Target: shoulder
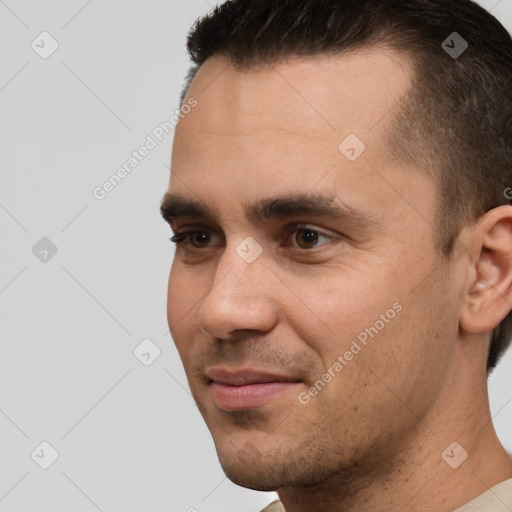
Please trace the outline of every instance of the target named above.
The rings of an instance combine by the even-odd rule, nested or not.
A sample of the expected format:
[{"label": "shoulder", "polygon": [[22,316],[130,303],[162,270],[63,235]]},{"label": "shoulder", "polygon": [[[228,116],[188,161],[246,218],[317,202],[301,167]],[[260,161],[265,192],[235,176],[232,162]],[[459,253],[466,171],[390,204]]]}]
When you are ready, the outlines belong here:
[{"label": "shoulder", "polygon": [[512,505],[512,479],[509,479],[495,486],[462,507],[456,510],[455,512],[507,512],[511,510],[510,506]]},{"label": "shoulder", "polygon": [[260,512],[285,512],[285,510],[282,505],[280,501],[274,501]]}]

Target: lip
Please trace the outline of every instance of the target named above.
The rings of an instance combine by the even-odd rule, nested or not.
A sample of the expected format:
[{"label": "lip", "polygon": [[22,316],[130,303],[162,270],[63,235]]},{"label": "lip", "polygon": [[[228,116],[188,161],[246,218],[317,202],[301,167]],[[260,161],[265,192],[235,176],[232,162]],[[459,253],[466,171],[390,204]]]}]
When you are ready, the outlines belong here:
[{"label": "lip", "polygon": [[299,382],[299,379],[284,375],[270,373],[268,372],[249,369],[236,371],[220,368],[213,368],[206,372],[206,377],[211,381],[222,384],[233,386],[242,386],[246,385],[276,382]]},{"label": "lip", "polygon": [[256,409],[262,407],[287,391],[297,386],[301,381],[290,376],[269,373],[264,371],[250,370],[243,370],[235,371],[219,368],[215,368],[206,372],[213,400],[219,408],[229,411]]}]

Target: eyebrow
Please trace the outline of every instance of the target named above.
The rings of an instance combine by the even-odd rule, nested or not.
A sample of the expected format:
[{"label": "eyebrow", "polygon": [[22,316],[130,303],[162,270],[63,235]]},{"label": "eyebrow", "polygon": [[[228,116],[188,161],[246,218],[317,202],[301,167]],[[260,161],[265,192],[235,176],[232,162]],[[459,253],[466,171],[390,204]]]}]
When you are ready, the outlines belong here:
[{"label": "eyebrow", "polygon": [[209,207],[198,201],[189,199],[178,195],[166,193],[163,198],[161,203],[160,210],[162,216],[169,224],[174,220],[185,217],[217,219],[217,215]]},{"label": "eyebrow", "polygon": [[[356,224],[364,225],[377,223],[376,217],[369,212],[356,209],[342,202],[335,196],[329,196],[307,193],[258,200],[253,204],[244,206],[244,215],[255,223],[266,223],[277,220],[283,220],[303,215],[327,218],[338,220],[347,219]],[[218,221],[218,214],[204,203],[175,194],[166,193],[163,198],[160,209],[163,218],[169,223],[178,219],[186,217]]]}]

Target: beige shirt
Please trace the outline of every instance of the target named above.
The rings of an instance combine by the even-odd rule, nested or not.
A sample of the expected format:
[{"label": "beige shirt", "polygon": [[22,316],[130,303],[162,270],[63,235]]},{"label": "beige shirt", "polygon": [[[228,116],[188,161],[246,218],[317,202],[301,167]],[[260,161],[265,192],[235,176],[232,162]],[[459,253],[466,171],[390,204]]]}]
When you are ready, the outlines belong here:
[{"label": "beige shirt", "polygon": [[[453,512],[512,512],[512,479],[508,479],[490,489],[470,502]],[[279,501],[275,501],[260,512],[286,512]]]}]

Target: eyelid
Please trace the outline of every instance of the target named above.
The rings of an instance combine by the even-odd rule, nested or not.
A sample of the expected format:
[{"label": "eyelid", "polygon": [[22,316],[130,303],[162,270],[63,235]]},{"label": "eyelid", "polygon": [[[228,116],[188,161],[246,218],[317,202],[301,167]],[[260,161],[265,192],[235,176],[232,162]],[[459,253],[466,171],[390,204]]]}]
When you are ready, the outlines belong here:
[{"label": "eyelid", "polygon": [[342,236],[333,232],[327,232],[331,230],[325,230],[313,224],[306,223],[302,222],[297,223],[291,224],[286,227],[286,230],[292,233],[299,230],[309,230],[317,232],[327,237],[335,238]]},{"label": "eyelid", "polygon": [[[312,224],[304,223],[297,223],[289,225],[285,228],[289,232],[290,236],[298,231],[305,230],[310,230],[317,233],[322,236],[331,240],[331,241],[343,238],[341,234],[333,232],[329,232]],[[308,250],[312,251],[318,247],[321,247],[328,244],[324,244]],[[303,251],[306,249],[300,249]]]},{"label": "eyelid", "polygon": [[206,232],[216,234],[220,236],[224,236],[222,230],[218,229],[214,226],[206,225],[208,224],[194,223],[183,223],[183,225],[176,227],[171,225],[171,229],[175,235],[187,234],[193,232]]}]

